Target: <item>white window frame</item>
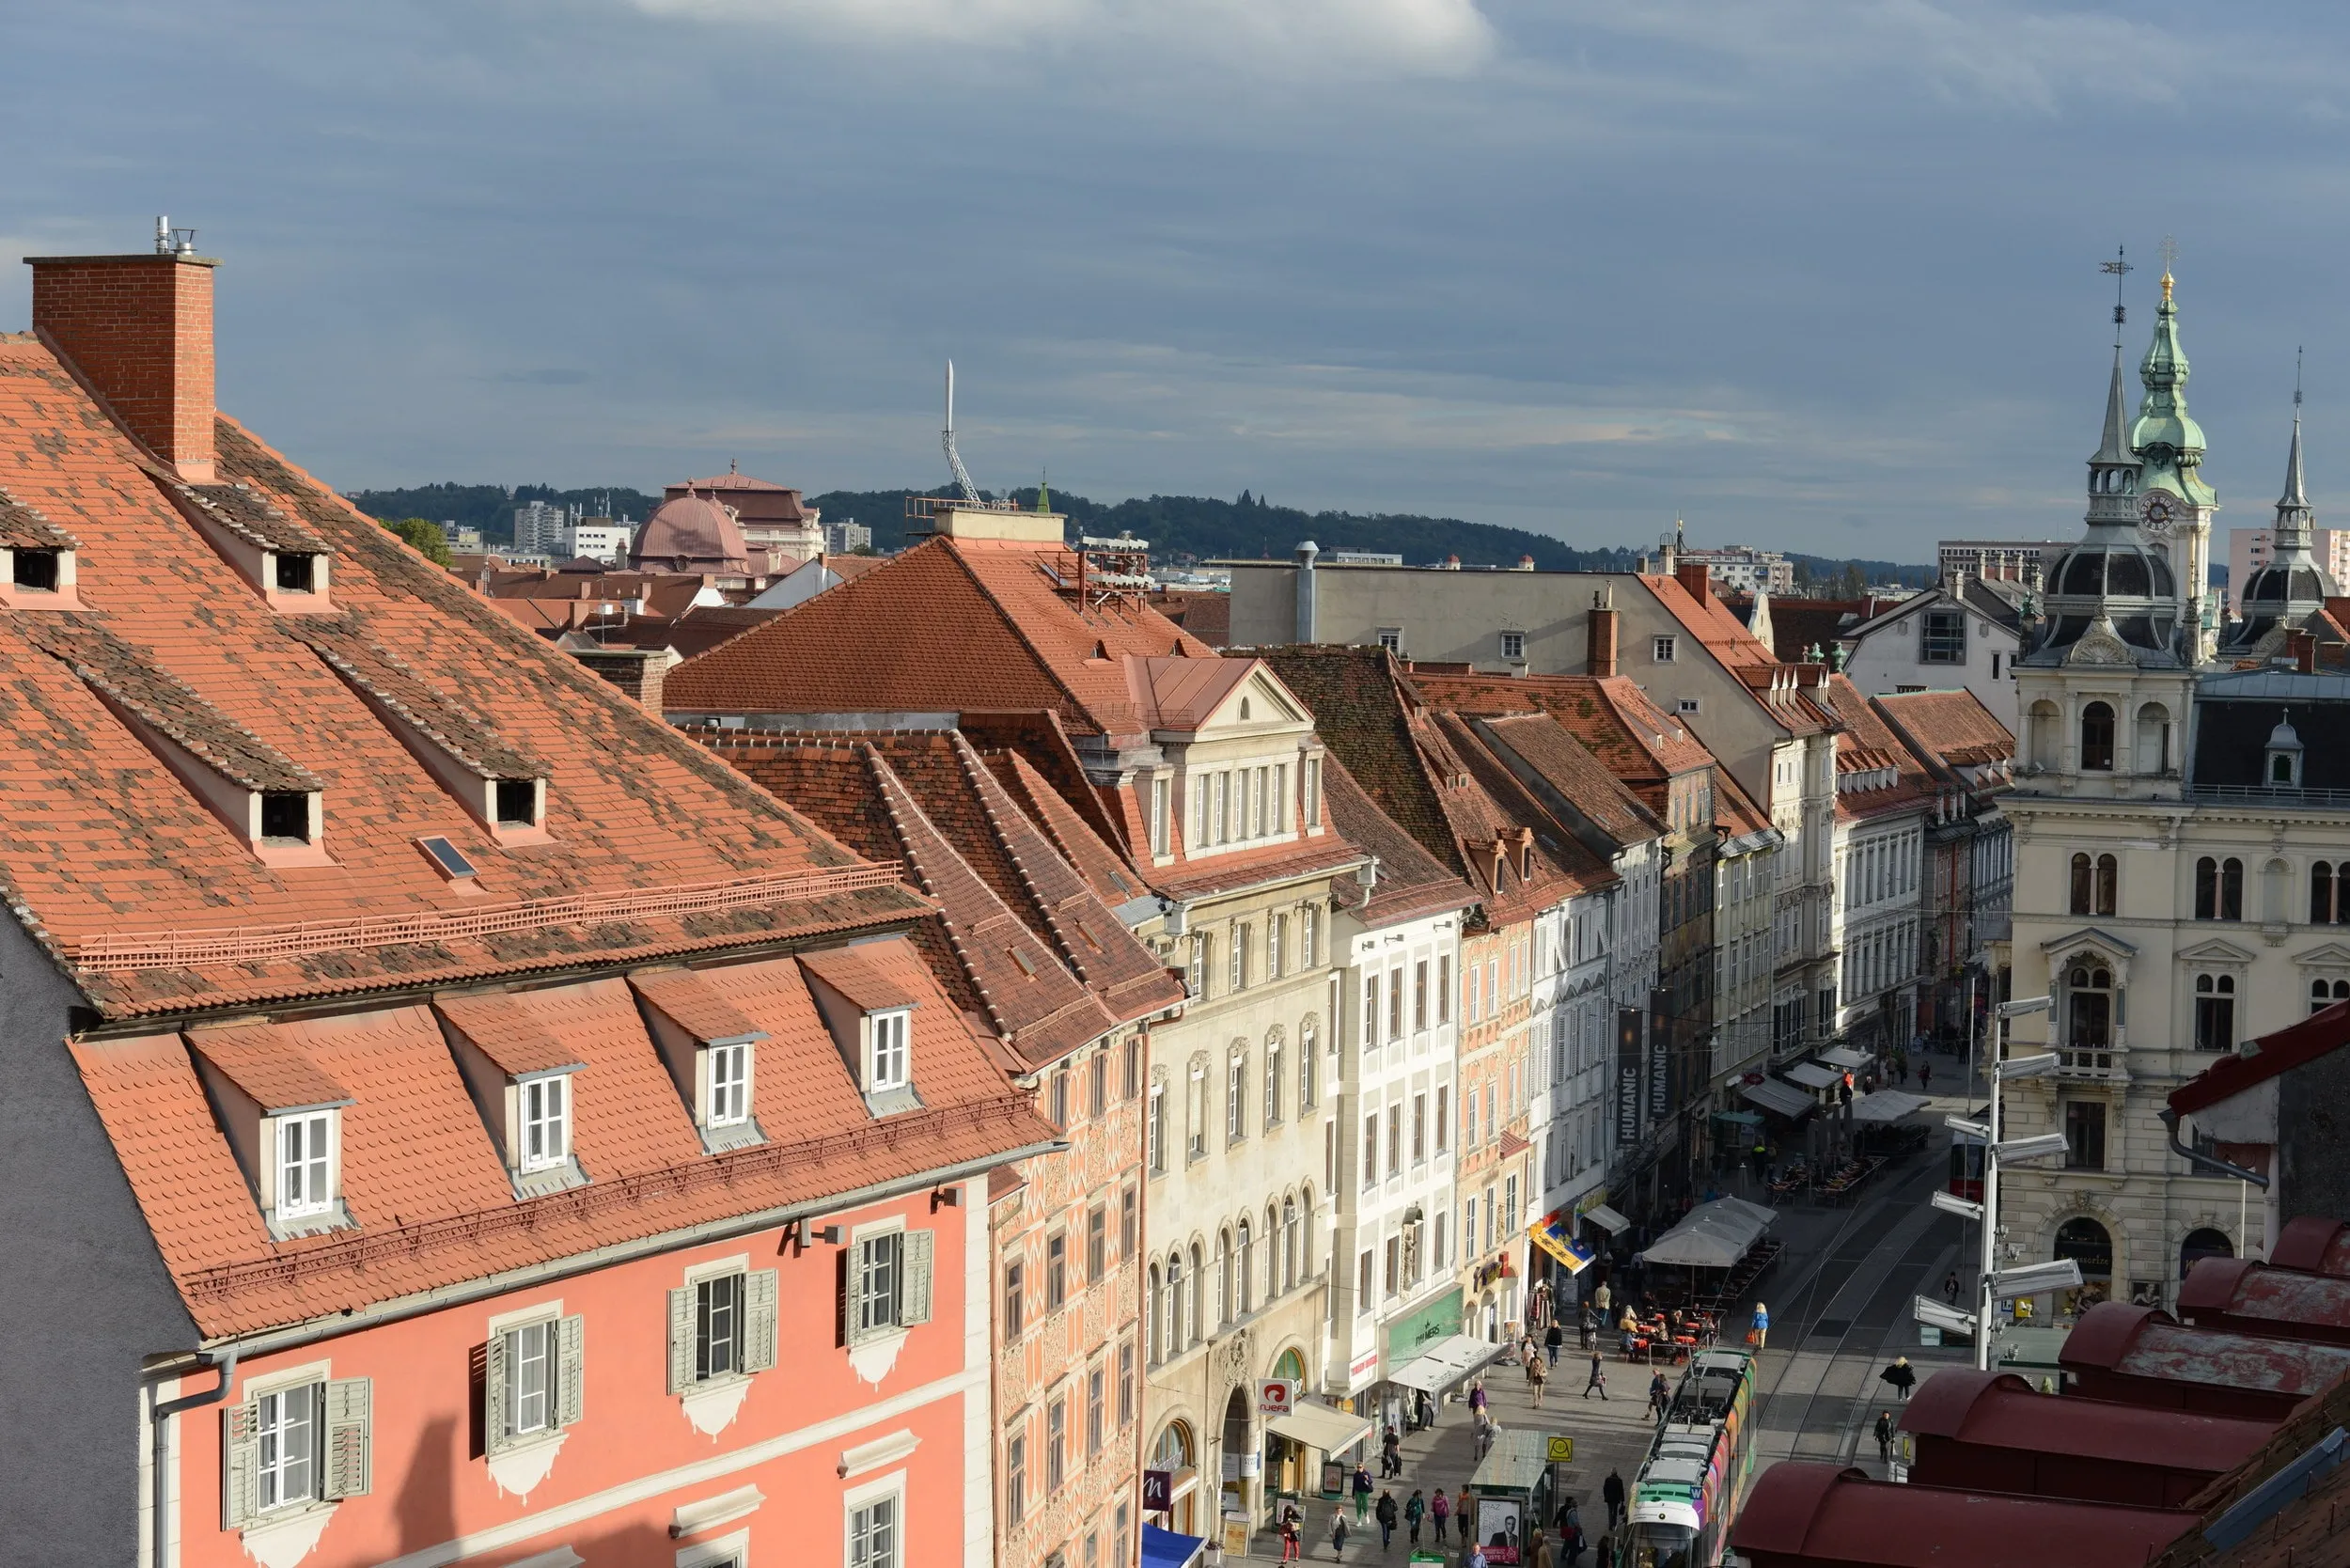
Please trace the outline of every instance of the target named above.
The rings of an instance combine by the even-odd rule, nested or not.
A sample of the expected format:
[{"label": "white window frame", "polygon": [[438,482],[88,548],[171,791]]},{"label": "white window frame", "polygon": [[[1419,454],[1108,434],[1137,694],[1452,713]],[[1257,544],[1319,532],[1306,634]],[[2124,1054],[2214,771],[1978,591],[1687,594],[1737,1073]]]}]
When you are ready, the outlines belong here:
[{"label": "white window frame", "polygon": [[569,1163],[572,1111],[568,1072],[525,1077],[517,1081],[517,1166],[525,1172],[557,1168]]},{"label": "white window frame", "polygon": [[[851,1239],[849,1294],[850,1332],[853,1339],[870,1338],[902,1331],[906,1262],[905,1231],[902,1224],[885,1224],[858,1231]],[[876,1321],[868,1322],[868,1303],[877,1299],[874,1277],[881,1272],[875,1262],[882,1250],[887,1251],[885,1316]]]},{"label": "white window frame", "polygon": [[911,1088],[911,1009],[896,1009],[872,1011],[867,1015],[867,1092],[873,1095]]},{"label": "white window frame", "polygon": [[1526,633],[1519,631],[1504,631],[1499,634],[1502,659],[1510,661],[1522,661],[1525,656]]},{"label": "white window frame", "polygon": [[[507,1340],[506,1371],[506,1430],[516,1437],[555,1431],[559,1425],[559,1318],[547,1314],[498,1330]],[[535,1392],[527,1387],[525,1369],[535,1363],[527,1351],[530,1338],[538,1339],[536,1361],[540,1379]],[[539,1419],[525,1421],[525,1403],[534,1397],[539,1404]]]},{"label": "white window frame", "polygon": [[[908,1560],[904,1548],[907,1521],[906,1494],[907,1473],[902,1469],[846,1491],[842,1497],[842,1568],[904,1568]],[[859,1556],[858,1515],[885,1502],[890,1508],[888,1548],[883,1556]]]},{"label": "white window frame", "polygon": [[1661,664],[1674,663],[1677,659],[1677,635],[1662,635],[1652,637],[1652,662]]},{"label": "white window frame", "polygon": [[752,1043],[747,1040],[709,1044],[705,1049],[707,1124],[713,1128],[744,1125],[751,1120]]},{"label": "white window frame", "polygon": [[[254,1408],[254,1482],[256,1518],[322,1500],[325,1455],[323,1444],[325,1377],[306,1375],[255,1392],[248,1397]],[[307,1451],[298,1462],[302,1470],[302,1490],[293,1493],[283,1490],[296,1463],[284,1452],[285,1438],[291,1425],[284,1417],[288,1396],[300,1394],[306,1405]],[[280,1449],[274,1458],[269,1456],[269,1447],[274,1441]],[[270,1496],[273,1485],[278,1488],[276,1497]]]},{"label": "white window frame", "polygon": [[[274,1178],[274,1211],[280,1219],[299,1218],[327,1213],[334,1205],[337,1189],[337,1117],[332,1109],[276,1116],[273,1139]],[[288,1144],[298,1139],[306,1147],[290,1156]]]}]

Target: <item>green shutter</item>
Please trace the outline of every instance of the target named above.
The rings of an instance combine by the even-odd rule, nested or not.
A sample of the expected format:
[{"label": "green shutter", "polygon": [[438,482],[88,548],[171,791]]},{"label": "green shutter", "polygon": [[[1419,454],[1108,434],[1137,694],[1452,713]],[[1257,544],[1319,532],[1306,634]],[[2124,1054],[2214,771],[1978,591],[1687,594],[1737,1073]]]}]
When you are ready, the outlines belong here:
[{"label": "green shutter", "polygon": [[499,1330],[489,1335],[485,1355],[483,1391],[483,1430],[485,1450],[494,1454],[501,1451],[511,1443],[509,1377],[510,1331]]},{"label": "green shutter", "polygon": [[258,1512],[257,1412],[253,1403],[245,1403],[226,1407],[223,1412],[223,1529],[243,1529]]},{"label": "green shutter", "polygon": [[326,1431],[323,1497],[333,1498],[367,1495],[371,1489],[371,1379],[362,1378],[333,1380],[324,1385]]},{"label": "green shutter", "polygon": [[747,1372],[759,1372],[775,1367],[777,1355],[777,1320],[778,1271],[770,1269],[747,1272],[744,1281],[746,1332],[742,1369]]},{"label": "green shutter", "polygon": [[668,1392],[679,1394],[691,1389],[696,1380],[696,1286],[690,1285],[668,1291]]},{"label": "green shutter", "polygon": [[919,1229],[904,1233],[901,1251],[901,1281],[900,1323],[903,1325],[928,1323],[932,1316],[934,1231]]},{"label": "green shutter", "polygon": [[560,1319],[557,1325],[556,1370],[557,1404],[556,1425],[568,1428],[582,1419],[584,1394],[584,1316],[572,1315]]}]

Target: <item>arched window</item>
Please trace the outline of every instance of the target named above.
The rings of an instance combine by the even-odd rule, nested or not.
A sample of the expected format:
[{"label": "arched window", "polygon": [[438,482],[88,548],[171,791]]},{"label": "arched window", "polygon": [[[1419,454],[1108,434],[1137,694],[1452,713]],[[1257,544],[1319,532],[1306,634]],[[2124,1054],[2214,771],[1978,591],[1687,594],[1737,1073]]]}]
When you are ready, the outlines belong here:
[{"label": "arched window", "polygon": [[1316,1262],[1314,1218],[1314,1194],[1309,1184],[1302,1190],[1299,1200],[1302,1230],[1300,1248],[1302,1277],[1309,1280],[1316,1273],[1314,1265]]},{"label": "arched window", "polygon": [[1283,1075],[1283,1043],[1277,1030],[1267,1038],[1264,1049],[1264,1123],[1269,1128],[1282,1121],[1286,1084]]},{"label": "arched window", "polygon": [[2183,1280],[2198,1262],[2210,1257],[2227,1258],[2234,1256],[2232,1241],[2225,1232],[2212,1228],[2199,1228],[2188,1232],[2182,1242],[2180,1255],[2180,1276]]},{"label": "arched window", "polygon": [[2111,917],[2117,913],[2118,898],[2118,858],[2110,853],[2098,855],[2096,865],[2094,912],[2099,916]]},{"label": "arched window", "polygon": [[1189,1319],[1187,1324],[1186,1343],[1196,1343],[1205,1337],[1203,1321],[1204,1309],[1201,1286],[1204,1275],[1204,1259],[1201,1245],[1195,1241],[1190,1249],[1190,1270],[1192,1280]]},{"label": "arched window", "polygon": [[2052,1255],[2058,1260],[2072,1259],[2078,1263],[2086,1285],[2109,1287],[2113,1270],[2112,1244],[2109,1232],[2096,1219],[2078,1217],[2068,1221],[2058,1230]]},{"label": "arched window", "polygon": [[1278,1251],[1281,1234],[1279,1212],[1270,1201],[1264,1215],[1263,1244],[1266,1249],[1264,1272],[1267,1298],[1289,1287],[1282,1280],[1278,1265]]},{"label": "arched window", "polygon": [[2093,882],[2093,865],[2091,855],[2082,852],[2076,852],[2071,858],[2069,913],[2080,916],[2091,915],[2092,908]]},{"label": "arched window", "polygon": [[2086,960],[2073,964],[2066,975],[2067,1005],[2066,1043],[2072,1049],[2103,1051],[2111,1047],[2114,996],[2111,973],[2107,968]]},{"label": "arched window", "polygon": [[1251,1226],[1247,1215],[1243,1215],[1237,1222],[1235,1250],[1239,1275],[1238,1283],[1239,1311],[1244,1316],[1254,1309],[1254,1266]]},{"label": "arched window", "polygon": [[1167,1313],[1162,1350],[1163,1358],[1180,1354],[1183,1346],[1184,1305],[1183,1300],[1184,1278],[1182,1255],[1178,1252],[1169,1256],[1167,1266],[1167,1286],[1166,1294]]},{"label": "arched window", "polygon": [[2169,753],[2170,715],[2162,704],[2151,702],[2139,706],[2136,717],[2135,770],[2141,775],[2159,776],[2168,772],[2170,765]]},{"label": "arched window", "polygon": [[2051,771],[2059,765],[2059,747],[2060,733],[2060,713],[2056,704],[2044,698],[2034,703],[2028,715],[2028,759],[2036,768]]},{"label": "arched window", "polygon": [[1163,1330],[1164,1290],[1158,1263],[1152,1262],[1147,1270],[1147,1307],[1144,1326],[1145,1344],[1144,1355],[1147,1363],[1154,1363],[1164,1357]]},{"label": "arched window", "polygon": [[1235,1296],[1230,1232],[1219,1231],[1215,1245],[1216,1284],[1215,1322],[1220,1328],[1233,1320]]},{"label": "arched window", "polygon": [[2350,1000],[2350,980],[2336,980],[2329,981],[2320,979],[2311,981],[2310,1011],[2314,1013],[2339,1001]]},{"label": "arched window", "polygon": [[2229,857],[2223,860],[2205,855],[2197,861],[2195,894],[2195,919],[2242,920],[2243,868],[2240,858]]},{"label": "arched window", "polygon": [[1300,1044],[1298,1056],[1298,1107],[1301,1114],[1312,1109],[1317,1104],[1317,1069],[1316,1057],[1318,1043],[1317,1020],[1310,1015],[1300,1025]]},{"label": "arched window", "polygon": [[1294,1200],[1285,1199],[1283,1202],[1282,1271],[1285,1292],[1297,1284],[1301,1234],[1297,1205]]},{"label": "arched window", "polygon": [[2082,709],[2080,722],[2080,769],[2084,771],[2112,771],[2114,767],[2115,716],[2112,708],[2103,701],[2092,701]]},{"label": "arched window", "polygon": [[1193,1467],[1195,1463],[1189,1431],[1182,1421],[1169,1423],[1153,1448],[1151,1466],[1175,1474]]},{"label": "arched window", "polygon": [[2333,864],[2319,860],[2311,866],[2310,880],[2309,922],[2314,924],[2333,923],[2336,918],[2336,882]]},{"label": "arched window", "polygon": [[2231,1051],[2235,1043],[2234,1013],[2236,986],[2234,977],[2227,974],[2201,974],[2195,978],[2195,1044],[2198,1049],[2208,1051]]}]

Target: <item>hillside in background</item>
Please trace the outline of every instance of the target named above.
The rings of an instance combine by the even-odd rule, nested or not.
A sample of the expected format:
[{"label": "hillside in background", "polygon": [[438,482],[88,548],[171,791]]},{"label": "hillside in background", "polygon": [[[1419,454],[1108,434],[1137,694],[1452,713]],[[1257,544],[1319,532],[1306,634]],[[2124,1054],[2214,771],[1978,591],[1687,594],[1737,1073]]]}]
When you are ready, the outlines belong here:
[{"label": "hillside in background", "polygon": [[[1238,499],[1158,495],[1106,504],[1056,490],[1049,504],[1069,517],[1073,532],[1104,537],[1126,532],[1150,541],[1153,559],[1174,566],[1218,558],[1290,558],[1299,541],[1312,539],[1325,554],[1340,549],[1401,554],[1410,564],[1432,564],[1456,555],[1465,566],[1515,566],[1524,556],[1547,571],[1631,571],[1639,552],[1626,547],[1577,548],[1544,534],[1452,518],[1307,510],[1270,504],[1245,492]],[[555,487],[441,484],[356,492],[351,499],[377,518],[421,517],[480,528],[488,541],[509,541],[516,504],[535,499],[600,510],[607,502],[617,514],[643,522],[660,497],[624,487]],[[807,497],[830,524],[853,520],[873,530],[876,549],[901,548],[906,539],[905,499],[909,494],[943,494],[935,490],[833,491]],[[1933,568],[1879,560],[1848,560],[1792,554],[1800,584],[1825,593],[1896,582],[1921,587],[1933,580]],[[1039,492],[1031,488],[1010,493],[1022,506],[1034,507]]]}]

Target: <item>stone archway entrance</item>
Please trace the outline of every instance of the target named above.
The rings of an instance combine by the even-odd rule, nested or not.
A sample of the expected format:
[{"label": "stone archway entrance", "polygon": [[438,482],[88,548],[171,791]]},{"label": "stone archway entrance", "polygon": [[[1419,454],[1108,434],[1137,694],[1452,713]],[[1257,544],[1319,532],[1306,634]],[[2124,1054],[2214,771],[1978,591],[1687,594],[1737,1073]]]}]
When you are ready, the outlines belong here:
[{"label": "stone archway entrance", "polygon": [[2208,1257],[2229,1258],[2234,1256],[2232,1240],[2225,1232],[2213,1228],[2199,1228],[2188,1232],[2181,1243],[2179,1275],[2183,1281],[2197,1262]]},{"label": "stone archway entrance", "polygon": [[[1252,1415],[1245,1387],[1234,1387],[1228,1400],[1223,1417],[1222,1453],[1235,1457],[1251,1455],[1254,1450],[1251,1435]],[[1223,1479],[1221,1490],[1222,1511],[1227,1515],[1246,1514],[1254,1517],[1248,1478],[1244,1475],[1231,1475]]]},{"label": "stone archway entrance", "polygon": [[2087,1216],[2077,1216],[2063,1223],[2057,1231],[2052,1255],[2059,1260],[2071,1259],[2078,1264],[2084,1280],[2080,1288],[2067,1293],[2061,1309],[2073,1316],[2110,1297],[2113,1278],[2113,1246],[2110,1233],[2100,1221]]}]

